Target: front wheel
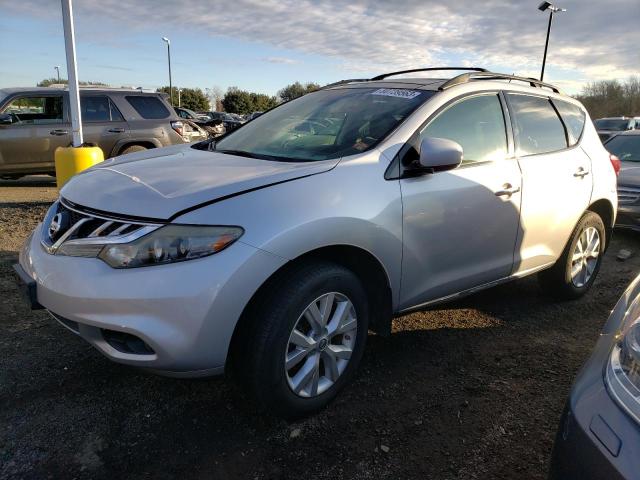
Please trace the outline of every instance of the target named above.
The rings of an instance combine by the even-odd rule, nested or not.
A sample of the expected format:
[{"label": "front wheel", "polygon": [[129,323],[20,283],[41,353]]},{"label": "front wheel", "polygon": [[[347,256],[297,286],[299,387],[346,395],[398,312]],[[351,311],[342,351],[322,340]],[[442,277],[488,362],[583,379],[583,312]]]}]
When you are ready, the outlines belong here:
[{"label": "front wheel", "polygon": [[590,288],[594,282],[600,268],[606,245],[606,231],[601,217],[594,212],[588,211],[582,217],[575,228],[571,238],[561,256],[553,267],[539,273],[539,281],[544,291],[560,299],[576,299],[584,295]]},{"label": "front wheel", "polygon": [[258,404],[276,415],[291,419],[306,416],[326,406],[352,378],[362,357],[368,331],[368,304],[364,288],[358,278],[345,267],[329,263],[315,263],[302,266],[289,273],[286,281],[270,288],[263,300],[252,309],[252,323],[242,340],[236,345],[236,358],[240,356],[241,379]]}]

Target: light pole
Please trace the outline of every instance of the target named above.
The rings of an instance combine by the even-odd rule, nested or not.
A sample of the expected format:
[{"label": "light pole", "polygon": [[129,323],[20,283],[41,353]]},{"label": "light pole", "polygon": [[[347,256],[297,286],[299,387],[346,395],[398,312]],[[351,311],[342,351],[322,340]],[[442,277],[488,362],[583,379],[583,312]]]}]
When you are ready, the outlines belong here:
[{"label": "light pole", "polygon": [[54,68],[57,72],[57,83],[60,84],[60,70],[59,72],[60,67],[58,66],[54,66]]},{"label": "light pole", "polygon": [[170,40],[166,37],[162,37],[162,39],[167,45],[168,64],[169,76],[170,98],[171,104],[173,107],[173,97],[172,82],[171,67],[170,46]]},{"label": "light pole", "polygon": [[566,12],[567,10],[563,8],[560,8],[547,1],[543,1],[539,6],[538,9],[543,12],[549,9],[550,13],[545,44],[542,67],[540,78],[541,82],[544,78],[544,74],[549,41],[551,27],[554,13],[559,12]]}]

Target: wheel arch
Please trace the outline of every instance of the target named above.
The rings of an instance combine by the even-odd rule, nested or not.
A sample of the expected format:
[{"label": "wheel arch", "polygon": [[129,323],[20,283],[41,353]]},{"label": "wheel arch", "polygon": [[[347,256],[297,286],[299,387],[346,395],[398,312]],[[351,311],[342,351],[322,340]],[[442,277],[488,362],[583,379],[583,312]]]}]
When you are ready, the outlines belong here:
[{"label": "wheel arch", "polygon": [[601,218],[605,226],[606,241],[605,245],[605,249],[608,247],[613,229],[615,217],[612,203],[606,199],[600,199],[593,202],[588,208],[588,210],[598,214]]},{"label": "wheel arch", "polygon": [[234,329],[227,355],[227,365],[233,365],[233,354],[239,350],[238,342],[250,328],[253,319],[251,313],[254,309],[276,285],[283,281],[291,270],[306,262],[323,261],[335,263],[352,271],[361,281],[366,291],[372,313],[369,328],[379,334],[385,336],[390,335],[392,318],[392,293],[389,276],[382,264],[373,254],[362,248],[351,245],[331,245],[317,248],[304,253],[286,263],[272,274],[257,290],[245,307]]},{"label": "wheel arch", "polygon": [[148,149],[158,148],[163,146],[158,141],[148,140],[127,139],[117,143],[112,150],[110,157],[121,155],[123,151],[127,148],[131,146],[137,145],[142,146]]}]

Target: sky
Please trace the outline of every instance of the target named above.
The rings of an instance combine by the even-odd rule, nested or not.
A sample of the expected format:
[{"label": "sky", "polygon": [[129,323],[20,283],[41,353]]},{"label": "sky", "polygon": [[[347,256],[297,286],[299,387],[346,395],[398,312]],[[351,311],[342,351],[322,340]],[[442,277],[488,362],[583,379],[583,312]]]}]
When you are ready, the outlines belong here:
[{"label": "sky", "polygon": [[[173,84],[180,87],[221,88],[232,86],[272,95],[286,85],[297,81],[324,84],[347,78],[367,78],[384,72],[429,66],[479,66],[506,73],[539,77],[548,17],[537,9],[539,0],[371,0],[329,1],[287,0],[191,0],[184,2],[157,0],[75,0],[74,5],[79,80],[100,81],[111,85],[153,88],[168,84],[166,44],[160,39],[166,35],[171,41]],[[586,82],[640,75],[640,0],[564,0],[557,5],[568,10],[554,16],[545,80],[556,84],[569,93],[578,93]],[[56,76],[54,65],[61,65],[61,77],[67,77],[60,0],[0,0],[0,87],[32,86],[42,79]]]}]

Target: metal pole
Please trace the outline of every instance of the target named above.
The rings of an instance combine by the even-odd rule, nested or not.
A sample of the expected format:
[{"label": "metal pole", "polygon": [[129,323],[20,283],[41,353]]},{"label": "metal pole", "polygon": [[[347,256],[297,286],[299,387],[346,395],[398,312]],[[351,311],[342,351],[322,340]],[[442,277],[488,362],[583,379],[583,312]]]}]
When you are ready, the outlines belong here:
[{"label": "metal pole", "polygon": [[181,105],[181,92],[180,88],[177,88],[178,96],[178,107],[182,106]]},{"label": "metal pole", "polygon": [[75,38],[73,21],[72,0],[61,0],[63,17],[63,25],[65,41],[66,58],[68,74],[68,82],[70,109],[72,128],[72,143],[74,147],[80,147],[83,143],[83,136],[81,118],[80,103],[77,73],[75,46]]},{"label": "metal pole", "polygon": [[550,33],[552,22],[554,12],[551,9],[550,13],[547,32],[544,52],[543,59],[542,68],[540,77],[540,81],[543,81],[544,77],[545,67],[549,41]]},{"label": "metal pole", "polygon": [[57,83],[60,84],[60,75],[59,66],[56,66],[54,67],[57,72]]},{"label": "metal pole", "polygon": [[168,62],[169,76],[170,96],[171,104],[173,107],[173,99],[172,80],[171,67],[170,46],[170,42],[167,42]]}]

